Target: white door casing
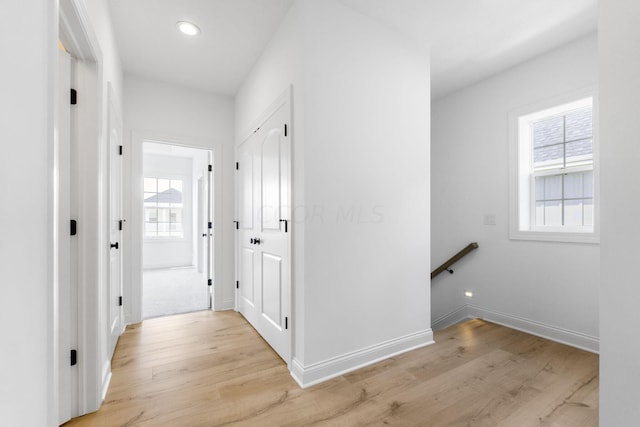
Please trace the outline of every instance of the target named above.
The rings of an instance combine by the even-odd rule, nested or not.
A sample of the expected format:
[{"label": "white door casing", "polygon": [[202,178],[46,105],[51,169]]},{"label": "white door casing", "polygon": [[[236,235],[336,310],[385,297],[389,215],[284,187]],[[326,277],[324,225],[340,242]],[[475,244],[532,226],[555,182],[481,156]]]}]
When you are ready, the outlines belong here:
[{"label": "white door casing", "polygon": [[209,309],[213,309],[214,305],[214,288],[213,284],[214,270],[214,246],[213,241],[214,237],[213,232],[213,199],[212,195],[213,181],[213,166],[212,153],[208,151],[208,164],[207,171],[205,175],[207,177],[204,183],[204,190],[202,196],[205,205],[206,219],[205,231],[206,237],[206,260],[205,264],[206,272],[206,277],[208,284]]},{"label": "white door casing", "polygon": [[207,227],[206,220],[206,214],[204,204],[204,177],[200,177],[197,182],[197,192],[198,196],[197,201],[197,250],[196,261],[198,273],[205,275],[206,273],[204,269],[206,262],[206,249],[205,247],[207,234],[206,231]]},{"label": "white door casing", "polygon": [[290,103],[288,99],[280,103],[254,133],[237,147],[237,208],[238,228],[236,245],[237,249],[237,295],[238,309],[241,313],[286,362],[290,363],[291,320],[290,309],[290,246],[291,226],[289,213],[290,199],[290,133],[284,129],[290,129]]},{"label": "white door casing", "polygon": [[109,179],[110,206],[109,211],[110,252],[109,261],[109,298],[108,302],[109,318],[109,333],[108,354],[111,359],[124,325],[121,298],[123,294],[122,283],[122,227],[123,223],[122,214],[122,122],[116,108],[111,85],[109,85],[108,116]]},{"label": "white door casing", "polygon": [[57,231],[57,255],[58,305],[58,388],[58,423],[62,424],[72,418],[72,368],[70,362],[70,358],[72,335],[72,317],[71,313],[73,309],[71,283],[71,240],[69,230],[70,224],[71,172],[71,110],[70,101],[71,79],[71,57],[67,52],[59,51],[58,58],[59,81],[58,92],[58,102],[56,114],[56,124],[57,136],[56,140],[57,174],[57,194],[56,201]]}]

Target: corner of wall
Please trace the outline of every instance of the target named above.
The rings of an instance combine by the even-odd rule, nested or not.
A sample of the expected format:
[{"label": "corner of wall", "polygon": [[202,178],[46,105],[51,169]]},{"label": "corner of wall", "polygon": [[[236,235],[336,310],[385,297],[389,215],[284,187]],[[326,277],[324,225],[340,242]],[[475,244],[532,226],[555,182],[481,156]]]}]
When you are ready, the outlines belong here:
[{"label": "corner of wall", "polygon": [[465,305],[433,321],[433,329],[437,331],[471,319],[480,319],[543,338],[594,353],[599,353],[599,338],[535,321],[485,308],[470,304]]},{"label": "corner of wall", "polygon": [[306,388],[375,363],[406,352],[430,345],[434,343],[432,329],[422,331],[375,345],[323,361],[304,366],[298,359],[294,358],[291,365],[291,375],[302,388]]}]

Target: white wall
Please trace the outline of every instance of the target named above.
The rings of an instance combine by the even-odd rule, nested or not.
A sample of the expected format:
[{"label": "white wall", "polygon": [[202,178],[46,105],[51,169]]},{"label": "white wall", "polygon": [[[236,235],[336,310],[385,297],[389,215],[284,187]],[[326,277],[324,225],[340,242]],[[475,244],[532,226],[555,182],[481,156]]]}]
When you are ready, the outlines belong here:
[{"label": "white wall", "polygon": [[[52,200],[53,153],[50,149],[53,143],[53,118],[50,114],[54,101],[53,76],[49,74],[56,61],[57,10],[53,2],[42,0],[27,2],[1,2],[0,15],[13,18],[0,27],[0,44],[3,52],[12,52],[10,66],[6,62],[0,72],[0,127],[3,137],[3,154],[0,158],[0,187],[4,198],[0,210],[0,269],[1,275],[0,297],[5,303],[0,313],[2,348],[0,352],[0,411],[2,423],[8,425],[38,426],[49,425],[56,419],[54,397],[54,331],[54,291],[52,263],[53,233]],[[24,33],[25,25],[32,29]]]},{"label": "white wall", "polygon": [[144,176],[169,179],[181,179],[183,183],[183,238],[179,240],[169,239],[159,239],[145,238],[143,246],[143,269],[166,268],[193,265],[193,242],[194,238],[193,225],[194,198],[193,193],[193,159],[188,157],[166,156],[156,154],[144,153],[143,164]]},{"label": "white wall", "polygon": [[[430,329],[429,252],[429,175],[430,90],[428,55],[367,18],[334,2],[308,1],[305,18],[306,40],[309,48],[305,57],[305,207],[321,209],[318,219],[311,216],[305,224],[305,365],[311,365],[337,356]],[[353,209],[353,216],[340,214]]]},{"label": "white wall", "polygon": [[[591,35],[434,102],[432,121],[432,266],[436,267],[472,241],[478,241],[480,248],[452,267],[455,274],[444,273],[432,281],[432,310],[434,326],[443,326],[468,314],[479,315],[563,340],[574,339],[573,344],[597,348],[598,326],[598,287],[600,247],[596,244],[551,243],[509,240],[508,214],[509,210],[508,113],[514,109],[569,92],[597,84],[597,37]],[[495,214],[497,225],[483,225],[484,214]],[[467,303],[476,307],[472,313],[463,311],[444,318]],[[474,291],[474,299],[464,299],[463,292],[466,288]]]},{"label": "white wall", "polygon": [[[82,0],[85,4],[90,19],[93,25],[93,29],[100,44],[103,56],[103,89],[106,94],[106,89],[107,81],[111,83],[117,98],[119,111],[122,112],[123,90],[123,75],[122,68],[116,42],[109,6],[109,0]],[[106,107],[103,112],[105,119],[107,112]]]},{"label": "white wall", "polygon": [[[11,202],[12,208],[0,210],[3,237],[0,246],[3,301],[11,301],[0,314],[3,325],[14,325],[5,329],[2,336],[4,350],[0,354],[0,410],[3,424],[30,426],[54,425],[56,419],[57,404],[54,355],[57,351],[56,310],[53,264],[53,201],[54,197],[53,114],[57,62],[58,14],[57,2],[40,0],[27,3],[4,1],[0,7],[1,15],[14,17],[0,29],[3,52],[12,51],[12,67],[2,67],[2,91],[0,128],[9,143],[4,147],[6,152],[0,161],[0,177],[2,181],[2,191]],[[107,1],[88,2],[86,9],[89,15],[89,33],[99,45],[104,62],[109,65],[103,70],[101,86],[106,90],[107,80],[113,81],[118,93],[119,62],[115,51],[108,13],[104,13]],[[107,251],[98,252],[95,262],[95,281],[85,284],[96,296],[94,313],[104,312],[106,285],[105,270],[99,271],[100,263],[104,266]],[[102,377],[102,366],[108,366],[105,347],[98,356],[95,373],[87,363],[88,375]],[[90,405],[97,406],[101,391],[101,378],[95,378],[95,390],[89,391],[83,398],[95,401]],[[106,343],[107,323],[102,322],[96,343]],[[94,164],[93,171],[104,171],[104,165]],[[101,109],[106,116],[106,95]],[[106,234],[106,223],[99,229]],[[26,27],[32,27],[27,34],[22,30]]]},{"label": "white wall", "polygon": [[[125,180],[132,183],[132,192],[125,200],[125,213],[133,219],[132,197],[134,192],[142,192],[142,152],[141,142],[143,137],[171,143],[185,144],[200,148],[214,150],[215,202],[214,213],[215,223],[214,237],[216,254],[214,284],[216,288],[215,309],[232,309],[234,304],[234,213],[233,140],[234,119],[233,102],[231,98],[148,80],[126,74],[124,84],[126,96],[124,108],[125,142],[131,144],[131,156],[125,168]],[[141,232],[132,242],[131,253],[125,252],[125,259],[130,258],[133,262],[125,266],[125,296],[139,305],[135,295],[131,295],[132,283],[141,280],[142,256]],[[135,313],[125,299],[125,316],[128,322],[140,321],[141,313]],[[130,227],[129,234],[136,228]]]},{"label": "white wall", "polygon": [[294,376],[305,385],[404,349],[412,345],[423,345],[431,341],[429,286],[429,63],[426,55],[365,17],[332,1],[319,2],[299,0],[294,5],[236,97],[236,142],[243,141],[252,124],[289,84],[293,84],[293,214]]},{"label": "white wall", "polygon": [[640,59],[637,48],[640,37],[640,3],[634,0],[599,0],[600,101],[600,113],[602,214],[601,253],[600,325],[601,329],[600,386],[600,425],[604,427],[637,425],[640,418],[640,391],[638,387],[640,343],[634,332],[640,321],[638,276],[640,278],[640,248],[637,243],[640,236],[640,203],[638,182],[640,115]]}]

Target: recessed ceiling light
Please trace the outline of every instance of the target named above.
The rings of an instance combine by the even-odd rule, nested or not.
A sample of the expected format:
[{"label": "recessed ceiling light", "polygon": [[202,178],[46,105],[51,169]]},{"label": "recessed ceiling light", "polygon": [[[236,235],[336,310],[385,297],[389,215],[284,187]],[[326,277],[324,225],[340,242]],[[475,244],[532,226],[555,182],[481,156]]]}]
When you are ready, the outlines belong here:
[{"label": "recessed ceiling light", "polygon": [[190,36],[194,36],[200,34],[201,31],[199,27],[194,24],[190,22],[184,21],[180,21],[176,23],[177,28],[183,33]]}]

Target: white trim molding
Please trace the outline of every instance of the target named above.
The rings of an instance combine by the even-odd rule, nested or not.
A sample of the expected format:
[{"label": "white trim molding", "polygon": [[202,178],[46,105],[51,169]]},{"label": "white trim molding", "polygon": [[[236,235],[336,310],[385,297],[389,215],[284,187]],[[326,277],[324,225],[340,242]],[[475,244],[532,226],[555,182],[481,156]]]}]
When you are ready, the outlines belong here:
[{"label": "white trim molding", "polygon": [[[591,86],[563,94],[512,110],[508,115],[509,129],[509,236],[510,240],[523,240],[594,244],[599,244],[600,215],[598,126],[598,96],[597,87]],[[591,105],[593,117],[593,162],[583,167],[583,171],[592,170],[594,175],[594,213],[594,223],[592,227],[537,227],[532,223],[534,207],[532,200],[533,192],[531,148],[532,144],[530,133],[521,123],[529,123],[536,118],[557,114],[572,108]],[[569,168],[557,168],[549,171],[555,174],[580,170],[580,167],[573,166]]]},{"label": "white trim molding", "polygon": [[499,312],[469,304],[467,304],[433,321],[433,329],[438,330],[472,319],[481,319],[507,327],[574,347],[597,354],[599,353],[599,338],[578,332],[520,317]]},{"label": "white trim molding", "polygon": [[125,142],[129,137],[131,156],[131,163],[129,167],[129,184],[122,196],[127,200],[125,217],[131,218],[131,225],[124,230],[129,233],[130,252],[124,284],[125,303],[125,320],[127,324],[134,324],[142,321],[142,285],[143,261],[142,257],[144,240],[142,227],[143,221],[143,143],[146,141],[211,151],[214,168],[213,188],[214,206],[212,217],[214,228],[217,232],[213,243],[214,259],[214,275],[213,279],[214,287],[214,311],[233,309],[234,303],[227,300],[218,301],[224,294],[225,285],[235,290],[235,284],[224,284],[223,279],[222,244],[225,233],[223,223],[222,201],[223,187],[223,147],[219,142],[208,138],[184,135],[167,134],[154,131],[132,129],[129,135],[125,136]]},{"label": "white trim molding", "polygon": [[412,350],[427,346],[434,343],[432,329],[425,330],[390,340],[368,347],[323,361],[305,366],[298,360],[294,358],[291,365],[291,375],[302,388],[306,388],[347,373]]},{"label": "white trim molding", "polygon": [[223,300],[215,299],[214,301],[214,305],[213,310],[216,311],[224,311],[235,310],[235,306],[236,302],[235,298]]}]

